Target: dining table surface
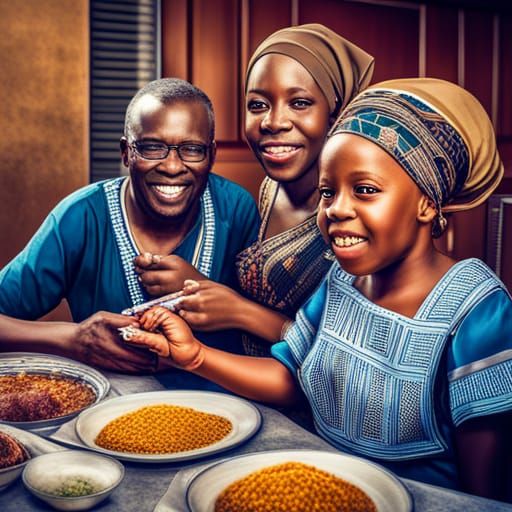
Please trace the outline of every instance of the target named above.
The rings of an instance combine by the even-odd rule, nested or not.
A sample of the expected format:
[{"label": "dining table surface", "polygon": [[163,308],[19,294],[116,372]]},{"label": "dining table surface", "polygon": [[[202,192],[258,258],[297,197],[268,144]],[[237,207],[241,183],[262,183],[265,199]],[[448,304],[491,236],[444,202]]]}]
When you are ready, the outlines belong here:
[{"label": "dining table surface", "polygon": [[[252,402],[262,414],[262,424],[256,434],[242,444],[223,452],[200,459],[177,462],[150,463],[123,460],[125,476],[122,482],[106,500],[97,505],[94,509],[103,512],[188,512],[184,494],[191,479],[207,466],[222,460],[246,454],[273,450],[294,449],[304,449],[340,453],[320,437],[304,429],[277,410],[256,402]],[[495,511],[512,511],[512,505],[406,479],[400,479],[412,496],[415,512],[440,511],[450,512]],[[36,452],[43,453],[67,448],[88,449],[75,433],[75,418],[64,424],[53,428],[26,432]],[[0,512],[50,511],[54,509],[31,494],[23,486],[22,479],[18,479],[0,493]],[[140,376],[124,375],[103,371],[111,386],[108,397],[144,392],[165,390],[153,376]],[[8,430],[9,426],[0,424],[0,429]]]}]

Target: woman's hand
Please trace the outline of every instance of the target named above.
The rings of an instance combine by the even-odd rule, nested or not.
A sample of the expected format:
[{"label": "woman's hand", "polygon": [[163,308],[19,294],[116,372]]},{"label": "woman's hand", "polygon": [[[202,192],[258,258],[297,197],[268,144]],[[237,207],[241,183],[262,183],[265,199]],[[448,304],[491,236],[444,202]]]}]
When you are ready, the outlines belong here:
[{"label": "woman's hand", "polygon": [[201,343],[194,337],[190,328],[183,320],[164,307],[156,306],[144,312],[139,319],[140,327],[145,330],[133,328],[125,338],[128,343],[145,347],[163,357],[170,357],[177,366],[189,370],[196,369],[202,362],[204,357]]},{"label": "woman's hand", "polygon": [[188,279],[199,280],[205,278],[196,268],[179,256],[174,255],[162,256],[149,253],[145,253],[138,256],[134,259],[135,270],[139,275],[139,279],[142,285],[149,294],[156,297],[175,292],[183,288],[184,281]]},{"label": "woman's hand", "polygon": [[214,331],[232,328],[243,328],[244,326],[240,324],[239,315],[244,299],[236,292],[224,285],[208,280],[192,281],[194,280],[186,280],[183,290],[185,296],[180,301],[178,307],[180,316],[195,330],[210,331]]}]

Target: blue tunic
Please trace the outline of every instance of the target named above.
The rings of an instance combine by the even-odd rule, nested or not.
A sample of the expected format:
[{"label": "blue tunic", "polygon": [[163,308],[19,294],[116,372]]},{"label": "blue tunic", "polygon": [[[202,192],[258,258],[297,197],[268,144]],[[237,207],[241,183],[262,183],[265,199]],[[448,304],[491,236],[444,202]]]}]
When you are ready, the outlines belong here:
[{"label": "blue tunic", "polygon": [[[74,321],[80,322],[100,310],[117,312],[151,298],[139,283],[133,265],[133,260],[139,253],[131,236],[122,199],[121,189],[127,178],[116,178],[84,187],[65,198],[55,207],[25,248],[0,271],[0,313],[22,319],[35,320],[52,310],[64,297],[67,301]],[[201,200],[201,213],[196,223],[173,253],[194,264],[209,279],[237,288],[237,281],[235,263],[236,254],[256,240],[259,224],[259,217],[253,197],[240,186],[217,175],[211,174]],[[236,331],[223,331],[214,333],[201,333],[200,337],[207,344],[233,352],[242,352],[240,337]],[[170,371],[163,379],[167,387],[207,387],[213,389],[216,385],[186,372]]]},{"label": "blue tunic", "polygon": [[372,459],[405,477],[447,487],[458,488],[453,440],[454,428],[470,418],[512,410],[512,301],[504,286],[488,267],[475,258],[456,263],[436,285],[412,319],[382,308],[367,299],[353,286],[353,278],[335,264],[324,282],[299,312],[295,323],[288,330],[284,341],[272,347],[272,354],[290,369],[299,382],[312,407],[316,427],[319,434],[341,450]]}]

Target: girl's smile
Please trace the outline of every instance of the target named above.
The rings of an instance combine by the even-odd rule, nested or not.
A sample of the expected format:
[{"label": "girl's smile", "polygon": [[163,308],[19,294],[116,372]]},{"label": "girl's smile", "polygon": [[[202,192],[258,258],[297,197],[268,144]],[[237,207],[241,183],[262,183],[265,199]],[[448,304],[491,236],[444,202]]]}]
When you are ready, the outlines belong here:
[{"label": "girl's smile", "polygon": [[404,170],[388,153],[372,142],[354,134],[343,133],[332,136],[327,142],[320,158],[320,178],[319,189],[321,197],[318,214],[318,225],[341,265],[348,272],[355,275],[366,275],[374,273],[405,259],[414,253],[420,242],[420,233],[425,224],[430,240],[429,226],[419,220],[423,194]]}]

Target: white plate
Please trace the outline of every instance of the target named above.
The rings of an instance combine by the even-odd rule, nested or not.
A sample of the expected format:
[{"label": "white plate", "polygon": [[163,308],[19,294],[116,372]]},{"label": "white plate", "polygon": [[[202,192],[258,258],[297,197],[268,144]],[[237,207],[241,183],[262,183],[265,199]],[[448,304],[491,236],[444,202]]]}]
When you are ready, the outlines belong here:
[{"label": "white plate", "polygon": [[411,495],[397,477],[383,467],[360,458],[343,454],[311,450],[280,450],[263,452],[232,458],[209,467],[197,474],[190,483],[187,489],[186,501],[190,511],[197,512],[213,512],[215,501],[220,493],[230,484],[262,468],[287,462],[301,462],[329,472],[361,488],[374,502],[379,512],[410,512],[413,508],[413,503]]},{"label": "white plate", "polygon": [[[0,353],[0,375],[15,375],[23,372],[34,374],[66,377],[83,381],[92,388],[96,396],[93,405],[101,401],[107,394],[110,388],[110,384],[107,378],[97,370],[83,363],[59,356],[25,352]],[[30,430],[54,427],[66,422],[77,415],[83,408],[66,415],[43,420],[19,422],[0,420],[0,422],[20,428]]]},{"label": "white plate", "polygon": [[[139,393],[113,398],[84,411],[79,416],[76,423],[76,431],[78,436],[85,445],[95,450],[123,460],[145,462],[175,462],[194,459],[220,452],[235,447],[248,439],[257,432],[261,424],[261,414],[255,406],[243,399],[223,393],[203,391],[176,390]],[[220,415],[230,420],[234,429],[223,439],[211,445],[194,450],[167,454],[141,454],[108,450],[96,445],[94,440],[105,425],[119,416],[143,407],[157,404],[166,404],[190,407],[203,412]]]}]

